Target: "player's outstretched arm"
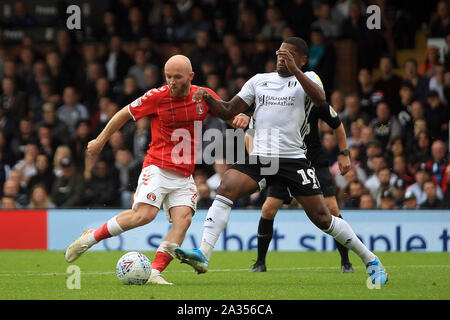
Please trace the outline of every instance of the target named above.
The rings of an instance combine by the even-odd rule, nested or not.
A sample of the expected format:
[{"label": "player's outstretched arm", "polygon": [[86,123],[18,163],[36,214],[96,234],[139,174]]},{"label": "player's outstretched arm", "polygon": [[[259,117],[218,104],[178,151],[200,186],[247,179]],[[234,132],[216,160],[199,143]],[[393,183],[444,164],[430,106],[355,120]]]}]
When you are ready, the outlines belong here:
[{"label": "player's outstretched arm", "polygon": [[236,115],[247,110],[249,106],[248,106],[246,102],[238,96],[233,97],[230,101],[226,101],[218,100],[213,96],[209,92],[203,88],[198,88],[194,93],[192,99],[195,102],[199,102],[203,100],[217,117],[222,119],[226,121],[232,119]]},{"label": "player's outstretched arm", "polygon": [[121,128],[127,121],[131,119],[131,115],[129,114],[128,107],[124,107],[114,115],[109,121],[105,127],[95,140],[91,140],[88,144],[86,152],[88,156],[93,156],[99,154],[103,148],[106,143],[112,135],[115,132]]}]

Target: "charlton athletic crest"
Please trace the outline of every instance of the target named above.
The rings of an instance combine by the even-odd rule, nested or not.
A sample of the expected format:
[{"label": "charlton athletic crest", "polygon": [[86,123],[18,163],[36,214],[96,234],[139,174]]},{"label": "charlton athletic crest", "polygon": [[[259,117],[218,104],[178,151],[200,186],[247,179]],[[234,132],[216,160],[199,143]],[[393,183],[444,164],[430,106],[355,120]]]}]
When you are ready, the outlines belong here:
[{"label": "charlton athletic crest", "polygon": [[196,105],[196,112],[199,114],[203,114],[204,112],[204,106],[200,103]]},{"label": "charlton athletic crest", "polygon": [[151,193],[147,194],[147,199],[153,201],[157,200],[156,199],[156,195],[154,193]]}]

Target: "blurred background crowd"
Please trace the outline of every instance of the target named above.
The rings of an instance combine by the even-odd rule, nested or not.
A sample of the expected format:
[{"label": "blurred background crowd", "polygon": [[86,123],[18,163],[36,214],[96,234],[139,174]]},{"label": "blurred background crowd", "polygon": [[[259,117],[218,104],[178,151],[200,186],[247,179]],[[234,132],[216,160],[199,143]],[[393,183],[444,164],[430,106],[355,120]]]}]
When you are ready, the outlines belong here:
[{"label": "blurred background crowd", "polygon": [[[151,136],[149,119],[130,121],[112,137],[97,159],[85,158],[86,143],[98,135],[115,112],[149,90],[164,84],[162,68],[167,58],[174,54],[185,54],[191,59],[195,75],[193,83],[211,88],[224,100],[232,98],[249,78],[257,73],[275,71],[275,51],[286,37],[299,36],[306,40],[311,48],[307,70],[313,70],[320,76],[330,102],[339,115],[346,130],[353,168],[347,175],[341,176],[336,162],[338,149],[332,129],[320,122],[322,141],[338,192],[338,199],[342,209],[450,208],[449,124],[450,84],[450,13],[448,1],[333,0],[301,0],[285,1],[267,0],[229,1],[207,0],[142,1],[136,0],[13,1],[5,0],[0,5],[0,189],[2,208],[31,208],[130,207],[133,194]],[[224,159],[217,159],[214,165],[198,164],[194,177],[199,191],[198,208],[209,208],[227,164]],[[76,3],[81,9],[81,30],[68,30],[66,7]],[[237,202],[236,208],[258,208],[264,202],[265,194],[263,190]],[[380,29],[367,28],[367,7],[377,5],[380,10]],[[227,123],[208,116],[202,130],[213,128],[226,132]],[[295,199],[288,208],[298,208]]]}]

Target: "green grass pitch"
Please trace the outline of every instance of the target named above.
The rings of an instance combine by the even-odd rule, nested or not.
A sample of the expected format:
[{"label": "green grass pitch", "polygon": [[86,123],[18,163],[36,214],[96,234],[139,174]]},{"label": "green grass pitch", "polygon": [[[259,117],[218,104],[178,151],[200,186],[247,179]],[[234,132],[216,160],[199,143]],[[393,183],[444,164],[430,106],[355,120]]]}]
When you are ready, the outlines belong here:
[{"label": "green grass pitch", "polygon": [[[280,300],[375,299],[379,300],[390,299],[407,300],[411,299],[438,300],[450,298],[450,255],[446,253],[405,253],[397,252],[377,253],[389,273],[389,283],[379,289],[369,290],[366,285],[367,276],[363,264],[355,254],[349,253],[355,270],[354,274],[340,274],[339,257],[338,252],[269,252],[267,261],[268,273],[248,273],[257,253],[248,251],[236,252],[213,252],[209,273],[197,275],[190,267],[175,260],[171,263],[164,273],[166,279],[175,284],[171,286],[123,286],[115,275],[115,267],[118,259],[124,252],[119,251],[101,252],[87,252],[73,264],[78,266],[81,271],[80,289],[68,289],[67,282],[71,274],[67,273],[67,266],[61,251],[0,251],[0,299],[7,300],[23,299],[30,300],[62,299],[67,300],[76,299],[187,300]],[[143,252],[152,260],[156,252]]]}]

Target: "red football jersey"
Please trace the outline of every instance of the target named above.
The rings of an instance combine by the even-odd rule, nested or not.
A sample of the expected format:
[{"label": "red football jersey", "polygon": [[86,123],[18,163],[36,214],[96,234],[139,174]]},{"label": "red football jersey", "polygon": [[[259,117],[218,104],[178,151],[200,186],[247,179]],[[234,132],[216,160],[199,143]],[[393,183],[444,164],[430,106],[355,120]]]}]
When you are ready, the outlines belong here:
[{"label": "red football jersey", "polygon": [[[162,168],[172,170],[180,173],[186,176],[193,174],[195,167],[194,150],[195,152],[201,138],[201,130],[194,131],[194,127],[195,123],[202,124],[206,116],[210,111],[205,102],[196,103],[192,101],[192,95],[199,87],[192,84],[189,95],[184,97],[175,98],[171,96],[169,88],[165,85],[161,87],[149,90],[142,96],[131,103],[127,106],[130,114],[136,121],[141,118],[146,116],[150,116],[151,122],[151,132],[152,140],[143,163],[143,168],[152,164]],[[209,93],[213,95],[216,99],[220,99],[216,93],[210,89],[206,88]]]}]

